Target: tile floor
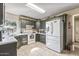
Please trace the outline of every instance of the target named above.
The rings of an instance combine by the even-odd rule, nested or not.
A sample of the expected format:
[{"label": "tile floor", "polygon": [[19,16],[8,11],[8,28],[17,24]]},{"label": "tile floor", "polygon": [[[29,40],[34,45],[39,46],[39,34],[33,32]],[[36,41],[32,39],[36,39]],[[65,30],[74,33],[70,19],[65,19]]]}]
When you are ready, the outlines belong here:
[{"label": "tile floor", "polygon": [[58,53],[49,49],[45,46],[46,45],[39,42],[36,42],[36,43],[22,46],[21,48],[17,49],[17,55],[20,56],[79,56],[79,49],[77,49],[73,52],[69,51],[65,51],[62,53]]}]

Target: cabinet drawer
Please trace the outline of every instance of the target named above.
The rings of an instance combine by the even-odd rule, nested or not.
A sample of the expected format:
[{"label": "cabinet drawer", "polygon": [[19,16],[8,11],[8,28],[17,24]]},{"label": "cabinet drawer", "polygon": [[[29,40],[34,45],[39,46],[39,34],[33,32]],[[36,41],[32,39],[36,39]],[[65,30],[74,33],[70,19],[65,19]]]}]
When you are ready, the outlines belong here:
[{"label": "cabinet drawer", "polygon": [[29,44],[35,43],[35,41],[28,41],[28,45]]},{"label": "cabinet drawer", "polygon": [[60,51],[60,45],[58,44],[54,44],[54,42],[48,42],[46,45],[48,48],[53,50],[61,52]]},{"label": "cabinet drawer", "polygon": [[49,37],[51,38],[47,37],[46,40],[46,44],[48,47],[49,48],[56,51],[60,52],[60,38],[58,37]]}]

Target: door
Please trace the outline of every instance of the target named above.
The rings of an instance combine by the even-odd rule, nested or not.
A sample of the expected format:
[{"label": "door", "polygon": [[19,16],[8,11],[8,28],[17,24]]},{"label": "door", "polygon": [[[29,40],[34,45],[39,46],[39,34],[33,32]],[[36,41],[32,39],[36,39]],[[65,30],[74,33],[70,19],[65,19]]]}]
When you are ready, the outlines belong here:
[{"label": "door", "polygon": [[54,20],[46,22],[46,34],[52,36],[60,36],[60,18],[55,18]]},{"label": "door", "polygon": [[45,35],[40,34],[40,42],[44,43],[45,44],[46,43],[46,39]]},{"label": "door", "polygon": [[52,28],[53,32],[53,36],[60,36],[60,19],[59,18],[55,18],[57,19],[53,20],[53,30]]},{"label": "door", "polygon": [[46,35],[50,35],[51,37],[51,32],[52,28],[51,30],[52,26],[51,28],[52,24],[52,21],[48,21],[47,23],[46,21]]}]

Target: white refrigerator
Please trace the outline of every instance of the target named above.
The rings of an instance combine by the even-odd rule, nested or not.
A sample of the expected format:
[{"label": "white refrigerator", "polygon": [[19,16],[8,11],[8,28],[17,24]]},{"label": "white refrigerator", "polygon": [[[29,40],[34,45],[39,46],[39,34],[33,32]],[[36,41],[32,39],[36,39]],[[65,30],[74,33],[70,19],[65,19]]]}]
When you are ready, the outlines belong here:
[{"label": "white refrigerator", "polygon": [[63,50],[63,20],[62,22],[61,18],[55,18],[51,21],[46,22],[46,45],[48,48],[57,52],[62,52]]}]

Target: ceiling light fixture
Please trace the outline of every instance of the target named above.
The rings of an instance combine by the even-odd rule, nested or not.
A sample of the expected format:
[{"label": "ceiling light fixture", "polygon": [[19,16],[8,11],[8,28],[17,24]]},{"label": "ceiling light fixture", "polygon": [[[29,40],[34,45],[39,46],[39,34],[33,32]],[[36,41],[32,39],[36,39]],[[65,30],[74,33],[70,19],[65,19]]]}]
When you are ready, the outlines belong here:
[{"label": "ceiling light fixture", "polygon": [[45,10],[44,10],[36,5],[32,3],[27,3],[26,6],[31,8],[41,13],[45,13]]}]

